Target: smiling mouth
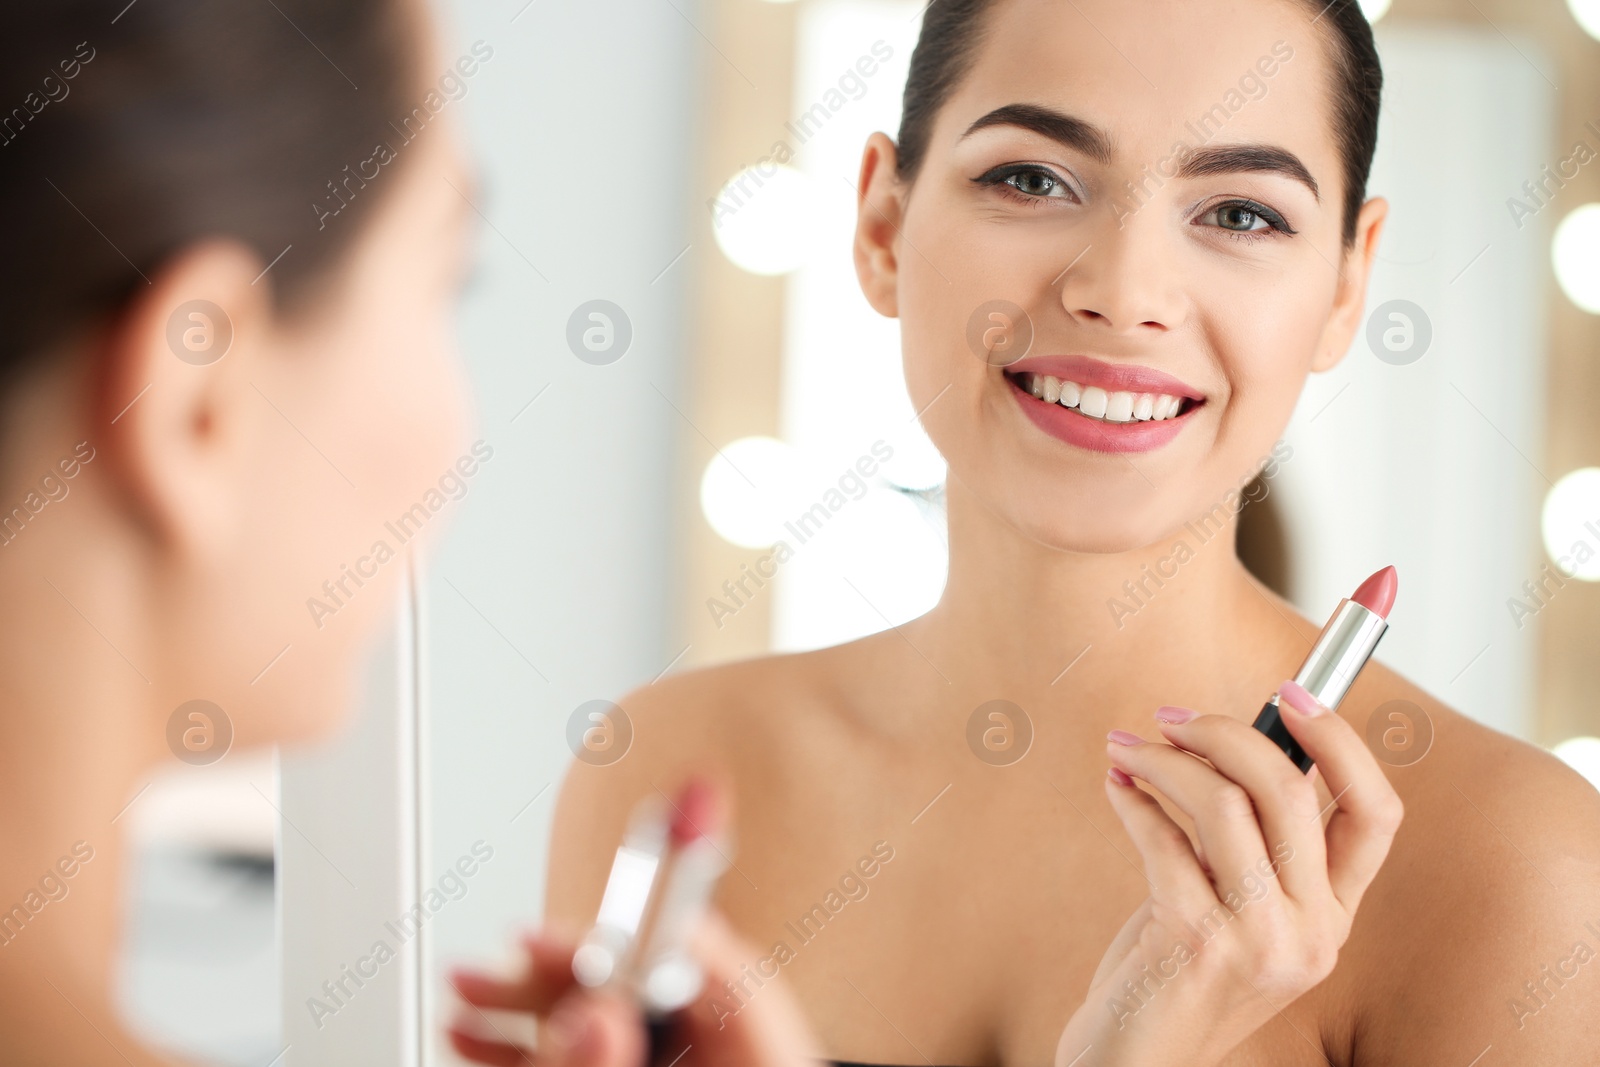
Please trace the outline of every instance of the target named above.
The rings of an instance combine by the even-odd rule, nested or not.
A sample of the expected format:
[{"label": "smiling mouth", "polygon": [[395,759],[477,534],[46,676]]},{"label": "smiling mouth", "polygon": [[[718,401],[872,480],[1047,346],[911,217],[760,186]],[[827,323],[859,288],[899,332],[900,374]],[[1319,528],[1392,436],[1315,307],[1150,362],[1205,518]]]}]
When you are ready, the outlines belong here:
[{"label": "smiling mouth", "polygon": [[1043,402],[1060,406],[1094,421],[1111,424],[1167,421],[1187,414],[1205,402],[1171,394],[1112,391],[1046,375],[1028,372],[1006,372],[1006,376],[1018,389]]}]

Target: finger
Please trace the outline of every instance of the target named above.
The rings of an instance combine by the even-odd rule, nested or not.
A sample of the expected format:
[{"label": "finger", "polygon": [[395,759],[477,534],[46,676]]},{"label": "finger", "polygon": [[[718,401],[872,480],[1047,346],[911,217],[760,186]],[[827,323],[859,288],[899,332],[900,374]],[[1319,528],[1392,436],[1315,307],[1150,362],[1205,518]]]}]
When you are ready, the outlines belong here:
[{"label": "finger", "polygon": [[498,1042],[487,1041],[452,1026],[447,1032],[452,1046],[458,1055],[469,1062],[490,1065],[494,1067],[523,1067],[534,1062],[524,1050],[518,1047]]},{"label": "finger", "polygon": [[1325,902],[1328,895],[1324,833],[1320,818],[1320,802],[1314,786],[1268,737],[1244,722],[1222,715],[1199,715],[1187,709],[1166,707],[1155,713],[1163,735],[1177,747],[1208,760],[1223,776],[1243,787],[1250,797],[1269,852],[1266,863],[1244,877],[1245,887],[1254,891],[1262,880],[1277,878],[1288,897],[1303,902]]},{"label": "finger", "polygon": [[648,1042],[643,1018],[636,1006],[610,994],[582,992],[564,998],[553,1013],[547,1030],[548,1052],[542,1051],[533,1061],[540,1067],[634,1067],[644,1062],[648,1054]]},{"label": "finger", "polygon": [[509,979],[466,968],[454,969],[450,975],[450,980],[464,1000],[479,1007],[528,1011],[540,1014],[547,1013],[560,998],[572,990],[575,984],[571,966],[573,948],[570,943],[538,932],[525,936],[522,943],[527,957],[522,975]]},{"label": "finger", "polygon": [[635,1067],[645,1059],[647,1042],[642,1019],[636,1008],[612,996],[578,991],[558,1002],[546,1028],[544,1041],[537,1051],[507,1041],[487,1038],[458,1023],[448,1031],[453,1048],[469,1061],[506,1067]]},{"label": "finger", "polygon": [[[700,997],[680,1014],[680,1030],[686,1040],[700,1048],[708,1060],[773,1067],[806,1067],[819,1062],[818,1045],[798,1005],[777,974],[767,978],[763,954],[737,936],[718,913],[708,914],[697,930],[692,948],[707,976]],[[761,984],[753,987],[747,977],[751,972],[762,977]],[[733,987],[748,991],[737,999],[727,992]]]},{"label": "finger", "polygon": [[1090,982],[1090,989],[1095,989],[1111,974],[1133,950],[1141,937],[1143,929],[1151,920],[1153,912],[1153,897],[1147,897],[1123,925],[1107,949],[1095,974]]},{"label": "finger", "polygon": [[1217,896],[1188,836],[1155,799],[1130,781],[1124,785],[1111,775],[1107,783],[1108,796],[1117,815],[1144,861],[1146,879],[1150,886],[1152,898],[1186,916],[1192,917],[1208,911],[1217,905]]},{"label": "finger", "polygon": [[1212,873],[1209,882],[1218,888],[1217,896],[1224,896],[1267,859],[1267,849],[1252,801],[1245,789],[1199,759],[1167,744],[1147,743],[1136,735],[1114,730],[1106,748],[1114,765],[1128,774],[1150,783],[1192,820]]},{"label": "finger", "polygon": [[1328,877],[1333,893],[1348,913],[1353,913],[1388,853],[1403,816],[1403,803],[1367,746],[1351,725],[1316,701],[1303,687],[1289,680],[1279,689],[1282,718],[1291,735],[1317,764],[1337,807],[1325,830]]}]

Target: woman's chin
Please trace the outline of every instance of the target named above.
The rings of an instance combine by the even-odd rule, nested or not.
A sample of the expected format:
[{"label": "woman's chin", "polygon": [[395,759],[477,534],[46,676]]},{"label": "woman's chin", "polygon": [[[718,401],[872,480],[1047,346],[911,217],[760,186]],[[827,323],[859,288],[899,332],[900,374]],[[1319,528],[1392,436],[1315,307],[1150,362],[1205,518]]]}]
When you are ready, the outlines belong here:
[{"label": "woman's chin", "polygon": [[277,744],[289,747],[314,747],[339,737],[353,722],[366,695],[359,668],[351,663],[317,663],[294,670],[284,670],[276,685],[267,687],[273,673],[289,665],[281,662],[255,687],[263,691],[236,693],[233,705],[223,708],[232,720],[235,747],[254,747]]}]

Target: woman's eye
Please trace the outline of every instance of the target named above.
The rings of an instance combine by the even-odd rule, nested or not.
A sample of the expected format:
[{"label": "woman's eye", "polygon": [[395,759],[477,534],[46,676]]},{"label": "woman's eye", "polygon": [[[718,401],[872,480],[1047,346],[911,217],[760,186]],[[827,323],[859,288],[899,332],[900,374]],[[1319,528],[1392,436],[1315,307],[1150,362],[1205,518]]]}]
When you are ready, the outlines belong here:
[{"label": "woman's eye", "polygon": [[1007,183],[1026,195],[1042,197],[1065,195],[1065,186],[1052,174],[1039,170],[1029,170],[1015,173],[1004,179]]},{"label": "woman's eye", "polygon": [[978,184],[996,187],[1008,195],[1029,201],[1048,199],[1077,199],[1068,184],[1050,170],[1037,166],[1008,165],[995,168],[976,179]]},{"label": "woman's eye", "polygon": [[1242,205],[1228,205],[1218,209],[1216,213],[1219,225],[1227,229],[1239,231],[1253,231],[1268,225],[1257,213]]},{"label": "woman's eye", "polygon": [[1290,234],[1295,233],[1279,215],[1262,205],[1247,201],[1233,201],[1218,205],[1202,217],[1201,221],[1235,234],[1259,234],[1265,236],[1265,231],[1275,231]]}]

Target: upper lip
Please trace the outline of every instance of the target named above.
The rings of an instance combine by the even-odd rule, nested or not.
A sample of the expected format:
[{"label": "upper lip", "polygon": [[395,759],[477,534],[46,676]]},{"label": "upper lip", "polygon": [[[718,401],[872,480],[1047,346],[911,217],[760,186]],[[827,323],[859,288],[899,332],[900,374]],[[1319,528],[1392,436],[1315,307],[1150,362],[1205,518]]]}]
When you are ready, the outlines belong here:
[{"label": "upper lip", "polygon": [[1145,366],[1108,362],[1083,355],[1032,355],[1003,368],[1008,374],[1025,373],[1044,375],[1070,381],[1086,387],[1097,387],[1109,392],[1125,391],[1135,393],[1165,394],[1201,401],[1206,398],[1203,393],[1170,374]]}]

